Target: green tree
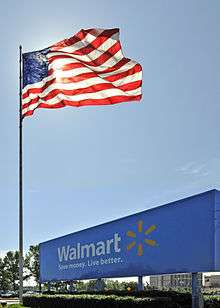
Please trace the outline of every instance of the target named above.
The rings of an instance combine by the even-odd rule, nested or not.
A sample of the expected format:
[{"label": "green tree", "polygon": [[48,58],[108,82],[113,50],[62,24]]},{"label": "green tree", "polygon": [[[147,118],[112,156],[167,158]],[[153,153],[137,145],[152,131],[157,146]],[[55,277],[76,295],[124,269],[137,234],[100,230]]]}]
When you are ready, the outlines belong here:
[{"label": "green tree", "polygon": [[122,290],[122,286],[120,282],[117,280],[108,280],[106,281],[106,285],[105,289],[108,290],[118,290],[116,291]]},{"label": "green tree", "polygon": [[40,276],[40,272],[39,255],[39,245],[34,245],[30,246],[29,250],[25,257],[24,265],[28,272],[27,274],[27,278],[33,277],[35,281],[38,285],[39,286],[39,290],[41,290]]},{"label": "green tree", "polygon": [[1,257],[0,259],[0,289],[4,291],[8,290],[10,285],[9,280],[7,274],[7,272],[5,270],[5,265]]},{"label": "green tree", "polygon": [[75,282],[75,286],[77,291],[85,291],[86,289],[85,283],[82,281],[80,280]]},{"label": "green tree", "polygon": [[102,280],[96,279],[98,280],[90,280],[84,284],[86,292],[87,291],[95,291],[104,290],[106,286],[105,279],[100,279]]},{"label": "green tree", "polygon": [[15,291],[18,289],[19,275],[19,255],[18,251],[12,252],[14,251],[8,251],[6,255],[3,260],[4,268],[4,274],[7,279],[12,290]]}]

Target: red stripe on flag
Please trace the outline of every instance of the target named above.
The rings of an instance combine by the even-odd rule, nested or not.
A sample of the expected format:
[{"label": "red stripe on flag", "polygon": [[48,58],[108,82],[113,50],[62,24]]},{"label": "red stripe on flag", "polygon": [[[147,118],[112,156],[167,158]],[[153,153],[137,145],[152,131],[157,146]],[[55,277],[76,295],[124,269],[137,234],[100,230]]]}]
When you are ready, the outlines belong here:
[{"label": "red stripe on flag", "polygon": [[[87,87],[74,90],[56,89],[51,90],[47,95],[39,97],[37,98],[45,101],[50,100],[55,97],[59,94],[62,94],[68,96],[72,96],[82,94],[98,92],[103,90],[112,89],[119,89],[123,91],[129,91],[134,90],[140,87],[141,85],[141,81],[136,81],[138,82],[131,82],[117,87],[110,83],[103,83],[94,85]],[[23,108],[27,108],[30,104],[30,101],[29,103],[23,104]],[[35,104],[38,101],[34,101]]]},{"label": "red stripe on flag", "polygon": [[[41,103],[34,109],[41,108],[45,108],[50,109],[61,108],[67,106],[81,107],[85,106],[98,105],[109,105],[126,102],[137,101],[137,102],[141,100],[142,95],[135,95],[137,96],[132,96],[128,97],[124,96],[114,96],[102,99],[90,99],[78,101],[75,102],[66,100],[61,100],[59,103],[52,105]],[[23,117],[34,114],[34,110],[30,110],[23,114]]]},{"label": "red stripe on flag", "polygon": [[[96,72],[100,75],[102,74],[109,73],[119,69],[129,62],[130,62],[130,59],[124,58],[123,58],[113,66],[109,67],[104,70]],[[88,68],[95,71],[96,70],[87,66],[90,66],[83,63],[77,62],[75,63],[69,63],[64,65],[59,69],[62,69],[62,71],[66,71],[82,67],[84,68]],[[57,69],[51,68],[48,72],[49,75],[53,73]],[[60,57],[56,59],[54,59],[54,57],[52,58],[55,60],[51,61],[51,63],[56,60],[58,59],[62,59],[65,57],[61,56],[56,56],[56,57]],[[72,58],[73,57],[69,58],[72,59]]]},{"label": "red stripe on flag", "polygon": [[65,47],[70,46],[80,41],[86,37],[86,36],[90,31],[91,30],[83,31],[82,30],[80,31],[75,35],[67,39],[65,39],[57,43],[52,46],[51,45],[51,49],[55,51],[59,51],[60,49]]},{"label": "red stripe on flag", "polygon": [[84,47],[73,52],[74,55],[86,55],[93,51],[98,49],[101,45],[115,34],[118,32],[118,29],[109,29],[111,30],[106,30],[99,35],[93,42]]},{"label": "red stripe on flag", "polygon": [[113,74],[110,76],[104,77],[102,78],[110,82],[113,82],[126,77],[130,75],[132,75],[138,72],[141,72],[142,69],[140,65],[138,64],[137,64],[132,68],[130,69],[125,71],[125,72]]},{"label": "red stripe on flag", "polygon": [[[121,48],[120,44],[121,43],[117,42],[105,52],[96,59],[94,60],[89,61],[85,61],[80,59],[77,59],[78,61],[90,66],[99,66],[106,62],[109,59],[115,55]],[[54,60],[63,59],[74,59],[74,54],[68,54],[64,52],[64,54],[62,55],[55,55],[50,57],[48,61],[51,64]]]}]

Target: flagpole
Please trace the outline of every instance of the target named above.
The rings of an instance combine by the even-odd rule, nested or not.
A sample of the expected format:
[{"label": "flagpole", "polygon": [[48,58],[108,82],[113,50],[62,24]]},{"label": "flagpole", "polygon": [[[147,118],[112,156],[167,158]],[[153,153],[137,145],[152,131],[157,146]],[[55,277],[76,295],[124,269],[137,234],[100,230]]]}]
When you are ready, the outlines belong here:
[{"label": "flagpole", "polygon": [[20,44],[19,49],[19,299],[20,303],[22,303],[23,291],[23,172],[22,141],[22,88],[23,79],[22,72],[22,47]]}]

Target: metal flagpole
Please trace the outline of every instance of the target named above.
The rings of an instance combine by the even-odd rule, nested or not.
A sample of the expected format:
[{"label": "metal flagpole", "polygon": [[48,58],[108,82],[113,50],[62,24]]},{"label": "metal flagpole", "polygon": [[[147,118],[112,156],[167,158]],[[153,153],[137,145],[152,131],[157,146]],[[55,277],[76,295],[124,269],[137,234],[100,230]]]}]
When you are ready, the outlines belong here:
[{"label": "metal flagpole", "polygon": [[19,57],[19,299],[20,303],[22,303],[23,291],[23,174],[22,153],[22,86],[23,82],[22,65],[22,47],[20,44],[19,49],[20,54]]}]

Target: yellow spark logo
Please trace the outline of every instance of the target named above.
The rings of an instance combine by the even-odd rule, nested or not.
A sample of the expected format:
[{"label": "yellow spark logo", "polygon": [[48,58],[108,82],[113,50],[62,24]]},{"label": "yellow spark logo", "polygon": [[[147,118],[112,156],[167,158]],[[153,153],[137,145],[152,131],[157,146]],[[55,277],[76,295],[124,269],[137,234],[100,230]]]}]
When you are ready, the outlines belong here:
[{"label": "yellow spark logo", "polygon": [[[133,239],[132,242],[127,245],[127,249],[128,251],[133,248],[136,244],[137,240],[137,235],[135,232],[131,231],[127,231],[127,236]],[[145,238],[144,241],[144,243],[148,245],[153,247],[156,246],[156,241],[152,239]],[[156,225],[151,225],[148,229],[144,231],[144,234],[147,236],[151,233],[156,229]],[[138,247],[138,256],[142,256],[143,254],[143,246],[142,242],[139,242]],[[143,221],[141,220],[139,221],[138,222],[138,232],[141,233],[143,232]]]}]

